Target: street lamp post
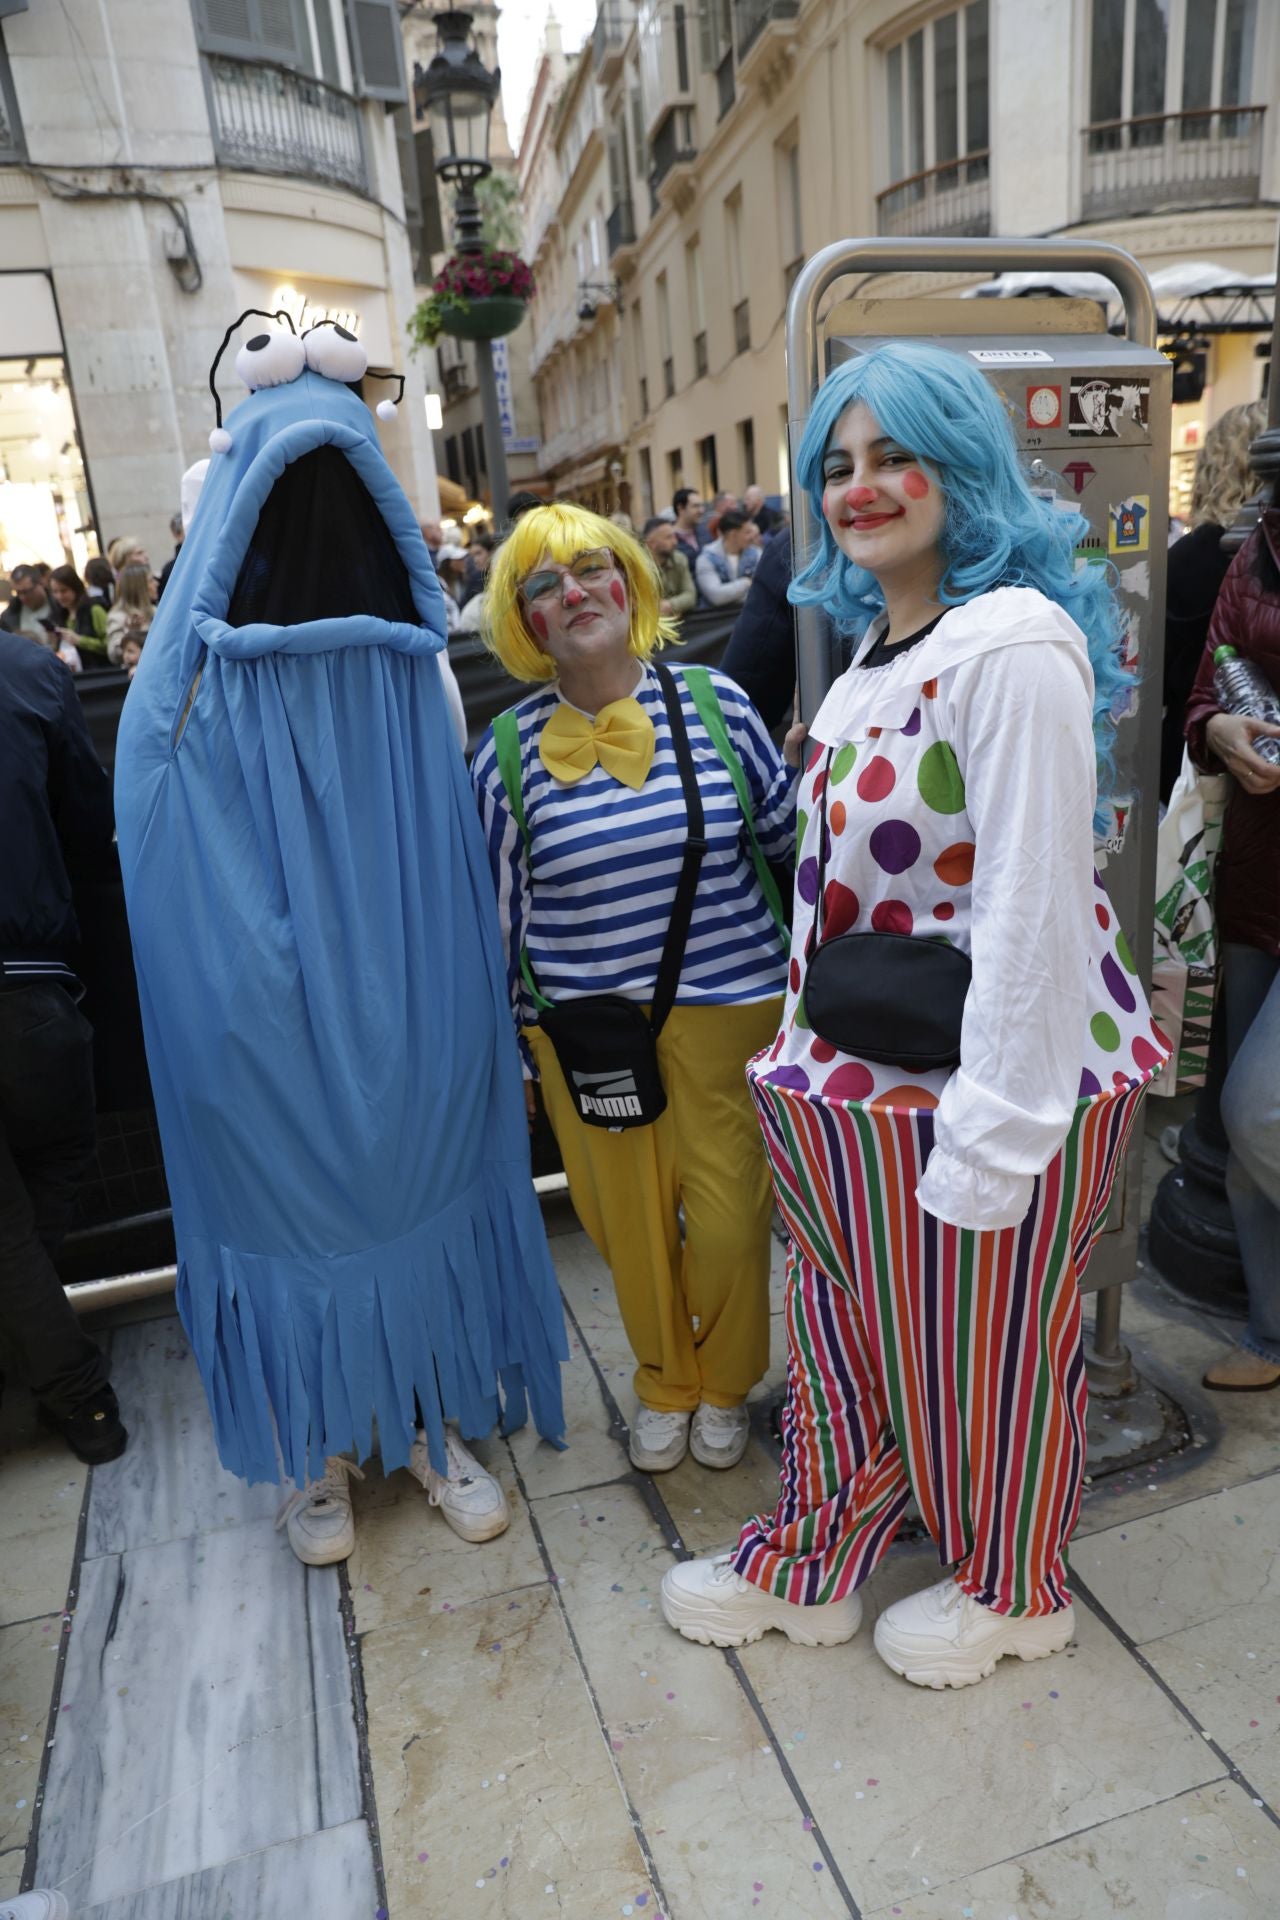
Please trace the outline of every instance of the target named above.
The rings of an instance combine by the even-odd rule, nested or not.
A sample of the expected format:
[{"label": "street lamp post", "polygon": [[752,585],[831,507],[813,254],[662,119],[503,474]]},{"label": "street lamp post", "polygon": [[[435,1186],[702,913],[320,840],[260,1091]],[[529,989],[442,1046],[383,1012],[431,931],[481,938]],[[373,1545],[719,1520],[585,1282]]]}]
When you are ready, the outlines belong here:
[{"label": "street lamp post", "polygon": [[[489,158],[490,116],[500,88],[500,72],[487,70],[471,42],[472,14],[462,10],[448,10],[435,16],[440,48],[425,70],[415,68],[414,91],[416,119],[429,118],[435,172],[455,189],[455,247],[458,255],[478,254],[484,251],[482,216],[476,194],[476,185],[493,171]],[[490,341],[475,341],[477,380],[481,397],[486,458],[494,520],[500,523],[506,519],[509,489],[500,409]]]}]

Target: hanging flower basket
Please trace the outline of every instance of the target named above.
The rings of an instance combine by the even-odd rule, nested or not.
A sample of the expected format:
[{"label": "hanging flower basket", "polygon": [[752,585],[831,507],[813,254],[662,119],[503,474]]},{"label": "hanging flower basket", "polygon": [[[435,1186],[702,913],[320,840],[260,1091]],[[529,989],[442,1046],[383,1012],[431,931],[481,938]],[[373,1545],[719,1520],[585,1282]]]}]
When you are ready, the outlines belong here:
[{"label": "hanging flower basket", "polygon": [[536,290],[533,273],[518,255],[494,249],[477,255],[453,255],[434,280],[431,292],[412,314],[408,329],[415,346],[433,346],[442,334],[480,341],[497,339],[516,331]]}]

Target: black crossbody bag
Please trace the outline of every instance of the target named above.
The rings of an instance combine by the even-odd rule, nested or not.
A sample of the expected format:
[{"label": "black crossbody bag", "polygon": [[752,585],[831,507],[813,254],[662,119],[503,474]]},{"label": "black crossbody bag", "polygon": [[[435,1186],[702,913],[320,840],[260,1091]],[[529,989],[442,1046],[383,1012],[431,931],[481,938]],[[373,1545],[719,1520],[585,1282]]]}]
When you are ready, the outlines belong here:
[{"label": "black crossbody bag", "polygon": [[822,928],[828,844],[827,805],[833,749],[828,749],[820,812],[817,899],[807,944],[803,1005],[806,1021],[819,1038],[846,1054],[913,1072],[958,1066],[964,1006],[973,975],[970,957],[943,940],[878,932],[848,933],[823,941]]},{"label": "black crossbody bag", "polygon": [[576,1110],[585,1124],[615,1130],[651,1125],[668,1106],[655,1044],[675,1001],[702,862],[707,850],[704,813],[676,682],[667,667],[653,663],[663,693],[687,814],[687,829],[680,875],[658,970],[650,1013],[634,1001],[615,994],[588,995],[553,1006],[539,993],[524,955],[521,960],[526,983],[540,1008],[539,1023],[554,1048]]}]

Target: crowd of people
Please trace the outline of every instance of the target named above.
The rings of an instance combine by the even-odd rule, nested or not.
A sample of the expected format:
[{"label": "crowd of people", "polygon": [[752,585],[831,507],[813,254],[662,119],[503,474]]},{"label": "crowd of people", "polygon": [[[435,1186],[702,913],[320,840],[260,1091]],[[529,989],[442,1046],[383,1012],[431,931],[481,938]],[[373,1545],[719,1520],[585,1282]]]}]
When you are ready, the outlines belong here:
[{"label": "crowd of people", "polygon": [[[163,1128],[185,1113],[171,1168],[187,1316],[226,1465],[260,1478],[280,1453],[297,1484],[285,1513],[294,1550],[313,1564],[345,1557],[354,1539],[350,1488],[376,1412],[386,1466],[407,1464],[464,1539],[488,1539],[508,1524],[503,1490],[466,1446],[530,1380],[540,1432],[558,1441],[560,1330],[545,1246],[511,1236],[537,1098],[552,1123],[578,1217],[611,1272],[635,1365],[630,1457],[638,1472],[735,1467],[747,1445],[747,1397],[768,1368],[770,1219],[776,1204],[787,1232],[787,1381],[778,1497],[722,1556],[675,1564],[661,1586],[665,1619],[689,1639],[731,1647],[775,1628],[801,1644],[838,1644],[858,1631],[861,1590],[914,1498],[945,1573],[879,1615],[874,1647],[893,1671],[924,1687],[972,1685],[1005,1656],[1032,1660],[1062,1649],[1074,1630],[1066,1555],[1083,1488],[1085,1390],[1079,1289],[1145,1089],[1168,1058],[1094,858],[1095,819],[1112,786],[1113,710],[1129,684],[1107,571],[1073,565],[1084,517],[1031,491],[998,396],[970,362],[920,344],[894,344],[842,366],[820,386],[796,459],[821,540],[793,569],[788,519],[758,488],[705,503],[688,487],[637,532],[580,506],[525,496],[502,531],[454,544],[377,471],[381,578],[366,605],[330,623],[331,654],[270,628],[299,676],[299,707],[285,716],[260,652],[269,552],[250,522],[262,575],[190,682],[191,641],[135,541],[113,541],[105,566],[13,569],[1,679],[47,715],[45,761],[0,751],[23,858],[0,888],[0,1019],[6,1021],[0,1313],[40,1400],[82,1458],[107,1459],[125,1440],[102,1363],[68,1314],[53,1262],[87,1143],[68,863],[110,835],[110,804],[63,672],[28,646],[136,667],[155,617],[161,637],[126,708],[121,839],[139,969],[180,1030],[193,982],[162,979],[177,898],[209,929],[208,1025],[245,1018],[244,926],[275,928],[253,1014],[306,1037],[260,1116],[249,1094],[270,1065],[246,1050],[236,1094],[190,1079],[222,1057],[148,1029]],[[1253,414],[1215,428],[1171,601],[1167,692],[1197,763],[1235,776],[1223,864],[1232,1186],[1252,1305],[1241,1347],[1206,1383],[1238,1391],[1280,1384],[1277,814],[1280,773],[1254,750],[1277,727],[1220,711],[1210,656],[1224,636],[1280,680],[1280,508],[1271,510],[1228,574],[1211,537],[1242,498]],[[477,631],[527,693],[485,731],[467,774],[438,729],[440,640]],[[795,604],[821,606],[848,640],[849,663],[807,725],[792,720]],[[357,1364],[315,1298],[340,1255],[386,1345]],[[721,671],[680,663],[678,623],[699,603],[742,609]],[[243,805],[246,843],[282,850],[235,872],[202,839]],[[333,951],[320,901],[393,965],[388,976]],[[288,1176],[258,1195],[259,1119],[278,1129]],[[199,532],[205,559],[236,536],[232,480]],[[388,1177],[382,1100],[394,1106],[396,1149],[421,1126],[420,1157]],[[334,755],[366,771],[391,742],[390,768],[348,786],[320,777]],[[80,1130],[73,1138],[45,1109],[78,1074]],[[314,1189],[329,1146],[352,1191]],[[251,1256],[234,1241],[246,1211],[261,1222]]]}]

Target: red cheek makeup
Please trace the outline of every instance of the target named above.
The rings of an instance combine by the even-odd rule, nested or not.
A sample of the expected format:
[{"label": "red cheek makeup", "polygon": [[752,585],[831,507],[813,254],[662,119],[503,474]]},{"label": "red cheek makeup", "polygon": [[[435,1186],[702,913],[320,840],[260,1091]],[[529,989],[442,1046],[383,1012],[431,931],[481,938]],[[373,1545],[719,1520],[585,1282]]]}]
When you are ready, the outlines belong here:
[{"label": "red cheek makeup", "polygon": [[902,483],[903,491],[913,500],[921,500],[930,492],[930,485],[926,477],[919,471],[912,469],[904,473]]},{"label": "red cheek makeup", "polygon": [[623,584],[615,578],[610,585],[610,593],[615,604],[620,611],[624,611],[626,607],[626,594]]},{"label": "red cheek makeup", "polygon": [[546,616],[541,612],[535,609],[530,612],[530,623],[540,641],[546,641],[548,630]]}]

